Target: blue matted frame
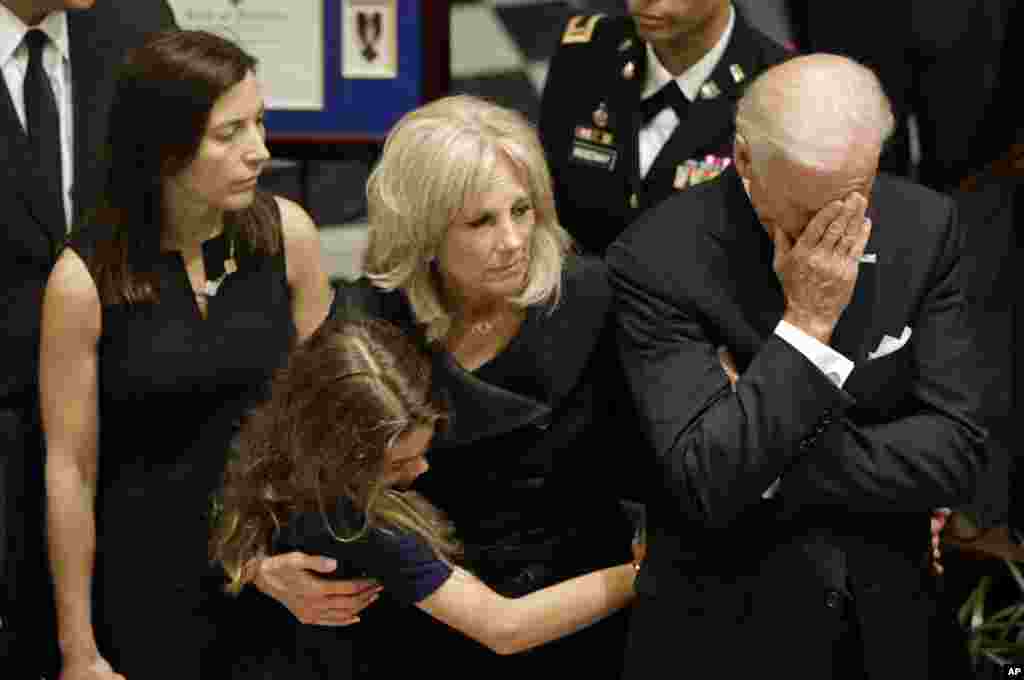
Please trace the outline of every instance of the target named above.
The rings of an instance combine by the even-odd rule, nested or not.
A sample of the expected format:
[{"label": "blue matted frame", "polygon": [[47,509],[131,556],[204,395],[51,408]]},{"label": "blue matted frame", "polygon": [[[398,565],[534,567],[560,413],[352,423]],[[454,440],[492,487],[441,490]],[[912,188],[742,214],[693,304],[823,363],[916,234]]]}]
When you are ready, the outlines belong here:
[{"label": "blue matted frame", "polygon": [[[330,154],[329,147],[381,143],[391,127],[404,113],[447,92],[449,80],[449,4],[447,0],[397,0],[398,48],[398,76],[393,79],[346,79],[342,77],[341,23],[341,5],[346,0],[324,0],[324,57],[325,63],[324,108],[318,111],[268,110],[266,117],[268,140],[272,146],[288,148],[299,156]],[[320,146],[320,153],[313,150]]]}]

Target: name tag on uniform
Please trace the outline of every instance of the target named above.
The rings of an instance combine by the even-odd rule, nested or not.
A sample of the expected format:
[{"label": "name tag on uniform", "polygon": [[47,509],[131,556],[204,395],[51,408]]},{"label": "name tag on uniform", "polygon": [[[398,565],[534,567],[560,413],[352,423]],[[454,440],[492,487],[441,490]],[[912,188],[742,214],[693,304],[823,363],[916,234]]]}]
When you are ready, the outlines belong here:
[{"label": "name tag on uniform", "polygon": [[613,148],[586,142],[579,139],[574,139],[570,153],[570,159],[583,164],[601,168],[610,171],[614,170],[617,157],[617,151]]}]

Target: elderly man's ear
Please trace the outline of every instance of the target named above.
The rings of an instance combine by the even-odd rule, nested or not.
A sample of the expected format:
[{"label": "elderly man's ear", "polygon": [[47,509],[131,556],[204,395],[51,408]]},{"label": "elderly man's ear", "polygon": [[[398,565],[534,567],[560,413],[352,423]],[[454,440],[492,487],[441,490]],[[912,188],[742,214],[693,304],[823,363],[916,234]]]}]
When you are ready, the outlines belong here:
[{"label": "elderly man's ear", "polygon": [[737,132],[734,138],[734,149],[733,156],[737,171],[744,180],[750,181],[752,175],[751,170],[752,161],[751,150],[749,143],[741,133]]}]

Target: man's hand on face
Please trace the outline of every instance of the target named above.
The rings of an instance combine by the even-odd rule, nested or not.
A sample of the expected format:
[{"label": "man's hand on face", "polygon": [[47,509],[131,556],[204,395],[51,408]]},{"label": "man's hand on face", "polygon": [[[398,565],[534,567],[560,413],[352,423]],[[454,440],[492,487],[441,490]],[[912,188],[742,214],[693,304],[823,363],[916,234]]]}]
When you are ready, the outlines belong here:
[{"label": "man's hand on face", "polygon": [[854,191],[842,201],[832,201],[817,213],[795,241],[777,227],[771,236],[775,246],[774,268],[783,288],[786,304],[783,319],[824,344],[828,344],[836,324],[851,299],[857,277],[860,258],[870,235],[871,221],[865,218],[867,199]]}]

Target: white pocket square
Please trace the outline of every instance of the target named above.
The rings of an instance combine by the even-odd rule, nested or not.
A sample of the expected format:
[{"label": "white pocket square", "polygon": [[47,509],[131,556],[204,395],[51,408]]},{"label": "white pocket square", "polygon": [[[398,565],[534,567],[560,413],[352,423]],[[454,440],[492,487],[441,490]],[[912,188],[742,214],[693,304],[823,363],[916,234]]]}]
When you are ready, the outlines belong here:
[{"label": "white pocket square", "polygon": [[883,357],[903,347],[911,337],[912,331],[909,326],[905,326],[899,338],[894,338],[888,335],[884,335],[876,350],[869,352],[868,359],[872,360]]}]

